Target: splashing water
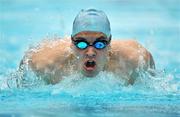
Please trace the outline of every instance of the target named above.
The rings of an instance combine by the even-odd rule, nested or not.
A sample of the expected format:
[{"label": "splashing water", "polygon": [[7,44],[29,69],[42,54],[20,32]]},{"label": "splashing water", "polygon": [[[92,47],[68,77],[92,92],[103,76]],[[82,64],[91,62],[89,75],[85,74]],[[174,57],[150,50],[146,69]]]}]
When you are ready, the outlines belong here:
[{"label": "splashing water", "polygon": [[[16,113],[26,117],[28,112],[29,115],[48,116],[66,116],[71,112],[73,117],[79,114],[84,114],[89,116],[89,114],[95,115],[99,115],[104,116],[104,113],[113,117],[115,115],[119,116],[120,115],[131,116],[127,114],[131,111],[141,116],[142,111],[150,115],[148,116],[153,116],[153,113],[158,114],[158,116],[170,115],[177,116],[180,114],[179,110],[180,110],[179,104],[180,102],[178,97],[180,96],[179,77],[175,77],[173,74],[158,70],[150,69],[149,68],[148,72],[144,71],[139,72],[139,75],[134,84],[126,86],[124,81],[121,76],[117,76],[110,72],[101,71],[96,77],[92,78],[87,78],[76,72],[71,71],[71,75],[67,76],[63,76],[62,80],[58,83],[54,85],[47,85],[44,80],[36,76],[32,70],[28,68],[28,64],[27,64],[32,52],[35,52],[42,47],[39,44],[36,48],[32,47],[26,54],[24,58],[24,63],[19,70],[9,71],[1,77],[5,77],[0,80],[0,96],[1,100],[0,104],[6,108],[0,108],[1,112],[14,113],[16,117]],[[139,65],[143,64],[144,60],[140,57]],[[53,42],[57,40],[45,40],[44,42]],[[50,109],[52,110],[47,113],[45,111]],[[17,105],[15,110],[13,105]],[[56,46],[52,43],[51,46]],[[23,108],[24,105],[27,108]]]},{"label": "splashing water", "polygon": [[[16,0],[16,2],[5,0],[1,0],[0,3],[0,32],[0,53],[2,57],[0,57],[0,117],[72,117],[76,116],[91,117],[145,117],[180,117],[180,99],[180,75],[179,68],[180,63],[179,44],[176,42],[179,42],[179,0],[171,0],[163,1],[159,0],[143,1],[128,1],[114,0],[110,1],[106,0],[98,1],[92,0],[88,2],[79,0],[79,2],[56,1],[50,2],[46,0],[42,2],[34,1],[28,1],[24,2],[20,0]],[[82,9],[80,6],[84,8],[88,8],[90,4],[105,11],[109,17],[111,24],[113,37],[126,38],[134,38],[152,52],[158,70],[149,70],[154,74],[153,76],[146,72],[141,72],[134,85],[124,86],[124,81],[119,78],[121,77],[107,72],[101,72],[99,75],[92,79],[83,77],[79,74],[73,74],[69,76],[64,76],[61,82],[55,85],[47,85],[41,78],[36,76],[33,72],[24,66],[26,70],[16,70],[27,46],[37,44],[46,34],[58,34],[58,37],[64,35],[70,35],[70,27],[72,27],[72,20],[76,14]],[[31,49],[34,53],[37,49],[33,47]]]},{"label": "splashing water", "polygon": [[[53,115],[58,116],[66,116],[70,112],[74,115],[80,114],[105,115],[102,113],[110,114],[110,116],[118,115],[122,115],[130,111],[135,111],[138,115],[143,111],[151,115],[154,113],[161,112],[162,115],[180,115],[179,108],[180,110],[178,96],[180,95],[178,82],[175,82],[173,76],[165,73],[165,72],[156,70],[152,72],[157,75],[152,76],[147,73],[142,72],[136,83],[131,86],[124,86],[124,81],[118,77],[111,73],[105,72],[101,72],[94,78],[88,78],[84,77],[80,74],[77,74],[68,76],[64,76],[62,81],[55,85],[46,85],[42,80],[37,78],[32,72],[28,71],[25,77],[30,80],[22,80],[24,81],[17,80],[23,76],[20,72],[14,72],[7,77],[12,79],[6,79],[1,86],[1,91],[0,95],[1,99],[1,107],[7,107],[5,108],[0,108],[5,112],[18,113],[24,116],[28,114],[35,115],[43,116],[44,113],[47,116]],[[51,109],[47,114],[45,111]],[[16,109],[14,109],[14,104],[16,105]],[[26,105],[26,109],[22,107]],[[40,108],[40,110],[36,109]]]}]

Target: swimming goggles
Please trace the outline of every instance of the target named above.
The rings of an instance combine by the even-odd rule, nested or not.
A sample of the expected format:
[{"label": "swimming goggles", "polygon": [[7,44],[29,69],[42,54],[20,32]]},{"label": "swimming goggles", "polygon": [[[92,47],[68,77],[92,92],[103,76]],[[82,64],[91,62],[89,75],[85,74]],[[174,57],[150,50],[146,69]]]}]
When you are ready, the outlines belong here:
[{"label": "swimming goggles", "polygon": [[104,49],[109,43],[109,41],[103,40],[98,40],[97,38],[97,40],[92,43],[94,44],[91,44],[84,39],[78,40],[80,39],[76,40],[75,41],[72,37],[72,40],[75,46],[78,48],[83,50],[89,47],[90,46],[92,46],[97,49]]}]

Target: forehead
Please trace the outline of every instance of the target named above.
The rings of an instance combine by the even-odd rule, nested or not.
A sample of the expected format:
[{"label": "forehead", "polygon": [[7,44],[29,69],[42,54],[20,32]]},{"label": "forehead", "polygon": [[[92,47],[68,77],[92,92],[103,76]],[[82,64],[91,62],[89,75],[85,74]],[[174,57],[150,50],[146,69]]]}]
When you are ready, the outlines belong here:
[{"label": "forehead", "polygon": [[106,35],[105,34],[101,32],[88,31],[85,31],[81,32],[75,35],[74,37],[76,38],[80,37],[87,38],[94,38],[105,37],[106,39]]}]

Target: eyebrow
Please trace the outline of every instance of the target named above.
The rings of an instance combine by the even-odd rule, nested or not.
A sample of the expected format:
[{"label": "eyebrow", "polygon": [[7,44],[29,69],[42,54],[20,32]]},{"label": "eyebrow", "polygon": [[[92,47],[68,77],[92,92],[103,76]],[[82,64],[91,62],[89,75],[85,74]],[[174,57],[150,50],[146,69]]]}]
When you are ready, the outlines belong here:
[{"label": "eyebrow", "polygon": [[74,41],[85,41],[86,39],[82,37],[76,37]]},{"label": "eyebrow", "polygon": [[106,38],[107,37],[101,36],[97,38],[95,39],[97,40],[106,40]]},{"label": "eyebrow", "polygon": [[[75,37],[76,40],[85,40],[87,38],[83,37]],[[98,37],[95,39],[98,39],[103,40],[107,38],[103,36]]]},{"label": "eyebrow", "polygon": [[[81,41],[87,41],[85,37],[76,37],[72,40],[76,42]],[[105,36],[102,36],[102,35],[98,37],[94,40],[97,41],[99,40],[100,41],[107,41]]]}]

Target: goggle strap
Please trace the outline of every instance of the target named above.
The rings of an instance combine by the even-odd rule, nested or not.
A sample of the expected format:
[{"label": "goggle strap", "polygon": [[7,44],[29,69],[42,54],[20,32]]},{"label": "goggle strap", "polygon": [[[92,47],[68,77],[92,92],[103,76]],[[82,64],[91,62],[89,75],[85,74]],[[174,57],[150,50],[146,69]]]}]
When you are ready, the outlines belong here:
[{"label": "goggle strap", "polygon": [[112,35],[109,36],[109,41],[106,41],[109,43],[107,43],[108,45],[111,41],[111,39]]},{"label": "goggle strap", "polygon": [[72,36],[71,34],[71,40],[73,44],[75,41]]}]

